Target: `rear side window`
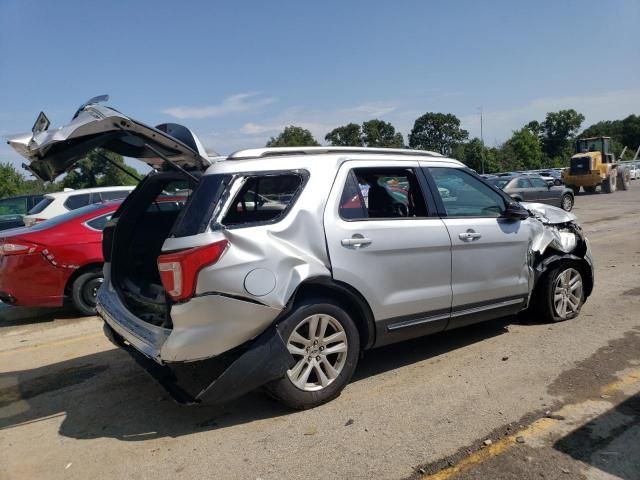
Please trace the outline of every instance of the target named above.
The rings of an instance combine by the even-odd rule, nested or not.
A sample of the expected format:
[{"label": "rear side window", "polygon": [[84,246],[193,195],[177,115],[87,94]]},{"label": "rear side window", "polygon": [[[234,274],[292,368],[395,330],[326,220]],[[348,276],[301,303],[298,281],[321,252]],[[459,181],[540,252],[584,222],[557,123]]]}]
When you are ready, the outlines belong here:
[{"label": "rear side window", "polygon": [[523,178],[519,178],[517,181],[517,188],[531,188],[531,186],[528,179]]},{"label": "rear side window", "polygon": [[31,214],[36,214],[40,213],[51,204],[54,200],[54,199],[49,197],[45,197],[37,203],[31,210],[29,210],[28,214],[33,215]]},{"label": "rear side window", "polygon": [[90,199],[92,194],[86,194],[72,195],[64,202],[64,206],[69,210],[74,210],[81,207],[89,205],[91,203]]},{"label": "rear side window", "polygon": [[113,216],[113,212],[97,217],[86,222],[89,227],[95,230],[102,231],[107,223]]},{"label": "rear side window", "polygon": [[0,215],[22,214],[26,213],[26,197],[21,198],[9,198],[0,200]]},{"label": "rear side window", "polygon": [[100,195],[102,199],[102,201],[106,201],[125,198],[130,192],[131,191],[125,190],[117,190],[115,191],[108,191],[100,192]]},{"label": "rear side window", "polygon": [[427,217],[427,209],[415,171],[411,168],[377,168],[356,168],[351,171],[343,189],[339,210],[340,216],[346,220],[421,218]]},{"label": "rear side window", "polygon": [[221,224],[228,227],[275,222],[283,218],[302,187],[303,181],[303,175],[296,173],[287,173],[285,174],[276,174],[248,176],[239,192],[233,200]]}]

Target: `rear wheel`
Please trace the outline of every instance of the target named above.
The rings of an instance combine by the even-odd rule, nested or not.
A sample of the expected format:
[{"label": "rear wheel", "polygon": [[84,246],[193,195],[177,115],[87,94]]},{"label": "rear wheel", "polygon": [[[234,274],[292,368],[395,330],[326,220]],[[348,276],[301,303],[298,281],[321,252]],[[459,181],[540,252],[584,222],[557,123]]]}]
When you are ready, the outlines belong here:
[{"label": "rear wheel", "polygon": [[541,320],[557,322],[575,318],[579,313],[584,301],[584,283],[583,276],[579,268],[578,269],[574,264],[564,264],[552,270],[542,279],[537,291],[535,299],[534,309]]},{"label": "rear wheel", "polygon": [[338,305],[327,299],[312,299],[300,303],[288,317],[279,325],[280,333],[296,363],[283,377],[265,386],[268,393],[282,403],[294,409],[306,409],[315,407],[336,398],[349,381],[356,367],[360,351],[359,333],[355,324],[349,315]]},{"label": "rear wheel", "polygon": [[602,184],[602,191],[605,193],[612,193],[616,191],[617,179],[617,175],[613,174],[615,175],[609,175],[604,181]]},{"label": "rear wheel", "polygon": [[573,196],[569,193],[565,193],[562,197],[561,202],[561,208],[566,211],[568,212],[572,210],[574,202]]},{"label": "rear wheel", "polygon": [[103,276],[101,271],[91,271],[82,274],[75,279],[72,285],[71,292],[72,302],[75,309],[82,314],[88,316],[95,315],[96,311],[96,304],[97,292],[103,282]]},{"label": "rear wheel", "polygon": [[624,190],[624,191],[628,190],[630,181],[630,174],[628,169],[624,168],[623,169],[619,169],[617,177],[617,183],[620,190]]}]

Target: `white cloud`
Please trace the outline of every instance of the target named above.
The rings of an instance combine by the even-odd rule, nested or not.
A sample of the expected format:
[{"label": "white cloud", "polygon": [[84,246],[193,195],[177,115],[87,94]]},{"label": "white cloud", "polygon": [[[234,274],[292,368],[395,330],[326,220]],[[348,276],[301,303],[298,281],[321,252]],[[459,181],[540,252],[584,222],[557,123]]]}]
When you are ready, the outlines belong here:
[{"label": "white cloud", "polygon": [[[500,143],[508,139],[513,131],[521,128],[531,120],[543,121],[548,112],[571,108],[584,115],[585,119],[582,126],[584,128],[599,121],[621,119],[629,115],[640,111],[640,88],[622,90],[604,92],[600,94],[592,95],[557,97],[548,97],[535,99],[520,107],[508,110],[492,111],[485,109],[484,114],[484,138],[486,143],[491,145]],[[462,126],[470,131],[470,136],[480,136],[480,122],[479,111],[461,117]]]},{"label": "white cloud", "polygon": [[182,106],[172,107],[163,110],[163,113],[167,114],[179,119],[199,119],[224,116],[229,114],[240,113],[255,112],[259,110],[263,107],[274,103],[277,99],[274,97],[261,97],[258,93],[253,92],[249,93],[241,93],[226,97],[220,104],[214,105],[195,107]]}]

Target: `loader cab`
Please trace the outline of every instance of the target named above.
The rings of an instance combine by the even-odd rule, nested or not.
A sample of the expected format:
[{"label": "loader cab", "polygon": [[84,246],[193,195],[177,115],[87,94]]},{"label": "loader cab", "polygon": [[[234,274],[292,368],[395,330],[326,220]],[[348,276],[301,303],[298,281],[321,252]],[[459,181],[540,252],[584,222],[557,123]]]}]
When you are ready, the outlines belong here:
[{"label": "loader cab", "polygon": [[576,156],[586,154],[594,159],[600,155],[596,154],[600,152],[601,158],[601,163],[614,163],[615,159],[613,153],[611,153],[611,137],[593,137],[591,138],[587,138],[579,139],[576,143]]}]

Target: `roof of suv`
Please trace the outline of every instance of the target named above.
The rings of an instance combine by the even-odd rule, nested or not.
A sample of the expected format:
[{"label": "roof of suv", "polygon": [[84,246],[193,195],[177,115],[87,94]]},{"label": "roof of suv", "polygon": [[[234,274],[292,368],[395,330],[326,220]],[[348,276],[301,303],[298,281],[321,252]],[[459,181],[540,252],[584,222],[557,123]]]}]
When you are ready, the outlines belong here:
[{"label": "roof of suv", "polygon": [[51,198],[55,198],[86,193],[98,192],[113,191],[133,190],[136,186],[114,186],[110,187],[98,187],[79,189],[72,189],[64,191],[54,192],[48,193],[43,196]]},{"label": "roof of suv", "polygon": [[462,163],[456,160],[448,158],[438,153],[420,150],[381,148],[347,147],[284,147],[251,149],[238,151],[228,156],[225,160],[217,162],[206,173],[232,173],[240,171],[254,171],[281,170],[296,168],[315,169],[330,166],[335,169],[343,162],[348,160],[375,161],[398,161],[417,160],[441,163],[463,167]]}]

